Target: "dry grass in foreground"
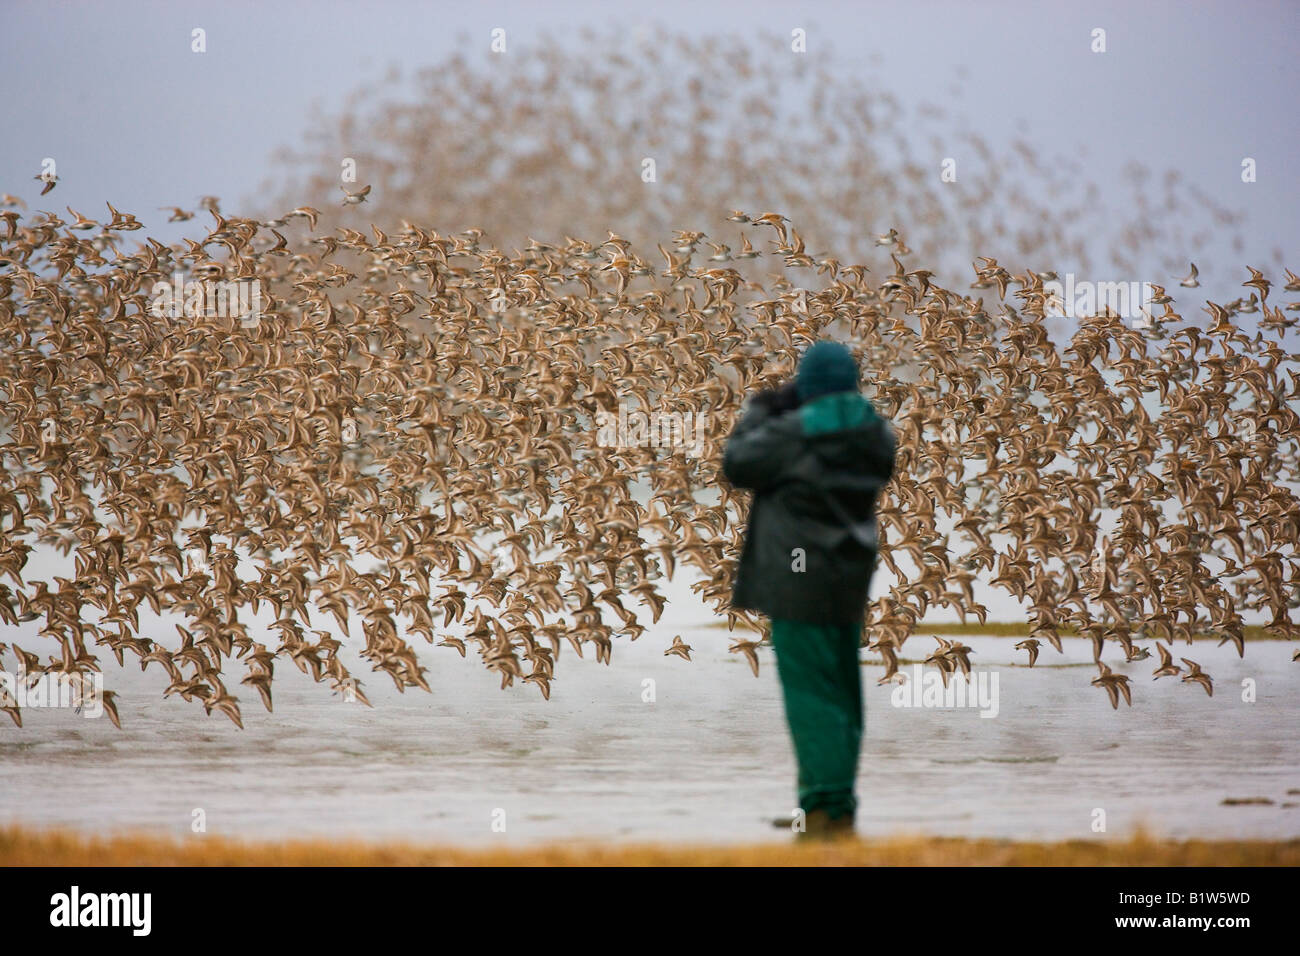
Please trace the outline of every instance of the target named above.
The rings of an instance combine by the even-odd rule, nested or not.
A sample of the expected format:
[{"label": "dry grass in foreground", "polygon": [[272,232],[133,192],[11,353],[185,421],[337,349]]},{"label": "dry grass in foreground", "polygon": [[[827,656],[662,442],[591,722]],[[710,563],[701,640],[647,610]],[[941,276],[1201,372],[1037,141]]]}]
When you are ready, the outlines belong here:
[{"label": "dry grass in foreground", "polygon": [[0,866],[568,866],[909,866],[1131,866],[1300,866],[1300,841],[1167,841],[1140,834],[1121,839],[1048,843],[905,836],[814,845],[702,846],[637,846],[585,844],[529,848],[469,849],[394,843],[307,841],[276,843],[248,843],[204,835],[181,841],[140,835],[98,838],[65,831],[32,831],[10,826],[0,829]]}]

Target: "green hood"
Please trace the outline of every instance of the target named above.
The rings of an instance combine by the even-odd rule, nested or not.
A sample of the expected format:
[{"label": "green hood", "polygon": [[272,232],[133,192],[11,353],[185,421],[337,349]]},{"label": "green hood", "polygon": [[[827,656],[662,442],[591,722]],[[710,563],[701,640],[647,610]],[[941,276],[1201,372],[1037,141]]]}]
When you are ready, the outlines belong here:
[{"label": "green hood", "polygon": [[800,407],[799,412],[804,434],[811,437],[865,427],[878,417],[870,401],[857,392],[839,391],[818,397]]},{"label": "green hood", "polygon": [[857,390],[858,380],[858,366],[851,352],[844,344],[835,341],[823,339],[813,343],[801,357],[796,373],[795,385],[798,396],[802,401],[807,402],[829,393]]}]

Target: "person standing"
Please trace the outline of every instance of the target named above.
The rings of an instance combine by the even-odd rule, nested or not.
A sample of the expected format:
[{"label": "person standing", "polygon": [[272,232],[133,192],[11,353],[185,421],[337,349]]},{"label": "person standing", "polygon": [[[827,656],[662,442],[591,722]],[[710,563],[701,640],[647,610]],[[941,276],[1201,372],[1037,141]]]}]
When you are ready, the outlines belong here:
[{"label": "person standing", "polygon": [[893,474],[896,445],[892,429],[858,390],[859,370],[850,350],[840,343],[824,340],[812,344],[801,357],[793,383],[755,395],[728,440],[724,451],[723,474],[734,486],[754,493],[732,597],[732,608],[757,611],[769,617],[786,715],[798,763],[798,796],[808,837],[819,837],[853,833],[856,806],[855,783],[863,726],[863,706],[858,652],[878,548],[875,511],[879,492]]}]

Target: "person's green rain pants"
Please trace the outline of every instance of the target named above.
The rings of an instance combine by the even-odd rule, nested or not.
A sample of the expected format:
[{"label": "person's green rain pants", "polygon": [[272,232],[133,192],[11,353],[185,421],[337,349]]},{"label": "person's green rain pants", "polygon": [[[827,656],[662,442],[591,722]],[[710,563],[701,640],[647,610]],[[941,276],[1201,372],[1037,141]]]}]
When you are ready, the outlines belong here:
[{"label": "person's green rain pants", "polygon": [[862,690],[858,653],[862,625],[822,625],[790,620],[773,620],[770,637],[775,650],[787,718],[793,740],[798,766],[798,804],[806,814],[822,809],[832,820],[856,813],[854,788],[863,727]]}]

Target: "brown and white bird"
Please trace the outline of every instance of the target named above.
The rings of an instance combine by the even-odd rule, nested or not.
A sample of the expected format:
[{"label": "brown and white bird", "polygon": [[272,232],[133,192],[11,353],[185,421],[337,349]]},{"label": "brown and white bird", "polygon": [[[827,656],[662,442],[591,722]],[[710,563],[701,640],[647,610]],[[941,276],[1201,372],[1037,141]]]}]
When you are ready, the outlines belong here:
[{"label": "brown and white bird", "polygon": [[664,651],[664,656],[670,656],[674,655],[690,661],[692,648],[684,642],[680,635],[676,635],[673,639],[672,645]]},{"label": "brown and white bird", "polygon": [[1200,684],[1206,691],[1209,696],[1213,695],[1212,679],[1209,674],[1205,673],[1197,663],[1185,658],[1181,658],[1182,662],[1189,668],[1188,673],[1182,677],[1182,682],[1192,682]]},{"label": "brown and white bird", "polygon": [[732,652],[738,652],[744,655],[755,677],[759,677],[759,662],[757,654],[757,648],[761,645],[760,641],[751,641],[737,641],[730,646],[729,650]]},{"label": "brown and white bird", "polygon": [[357,205],[367,201],[367,197],[371,190],[371,185],[367,185],[360,189],[355,191],[349,191],[346,186],[340,185],[340,189],[345,193],[342,205]]},{"label": "brown and white bird", "polygon": [[1104,662],[1096,661],[1100,674],[1091,681],[1092,685],[1102,687],[1107,693],[1113,708],[1117,710],[1120,694],[1130,707],[1132,703],[1129,679],[1126,675],[1114,673]]},{"label": "brown and white bird", "polygon": [[1040,641],[1030,638],[1020,641],[1015,645],[1016,649],[1024,650],[1028,652],[1029,658],[1028,666],[1032,668],[1038,659],[1039,653]]}]

